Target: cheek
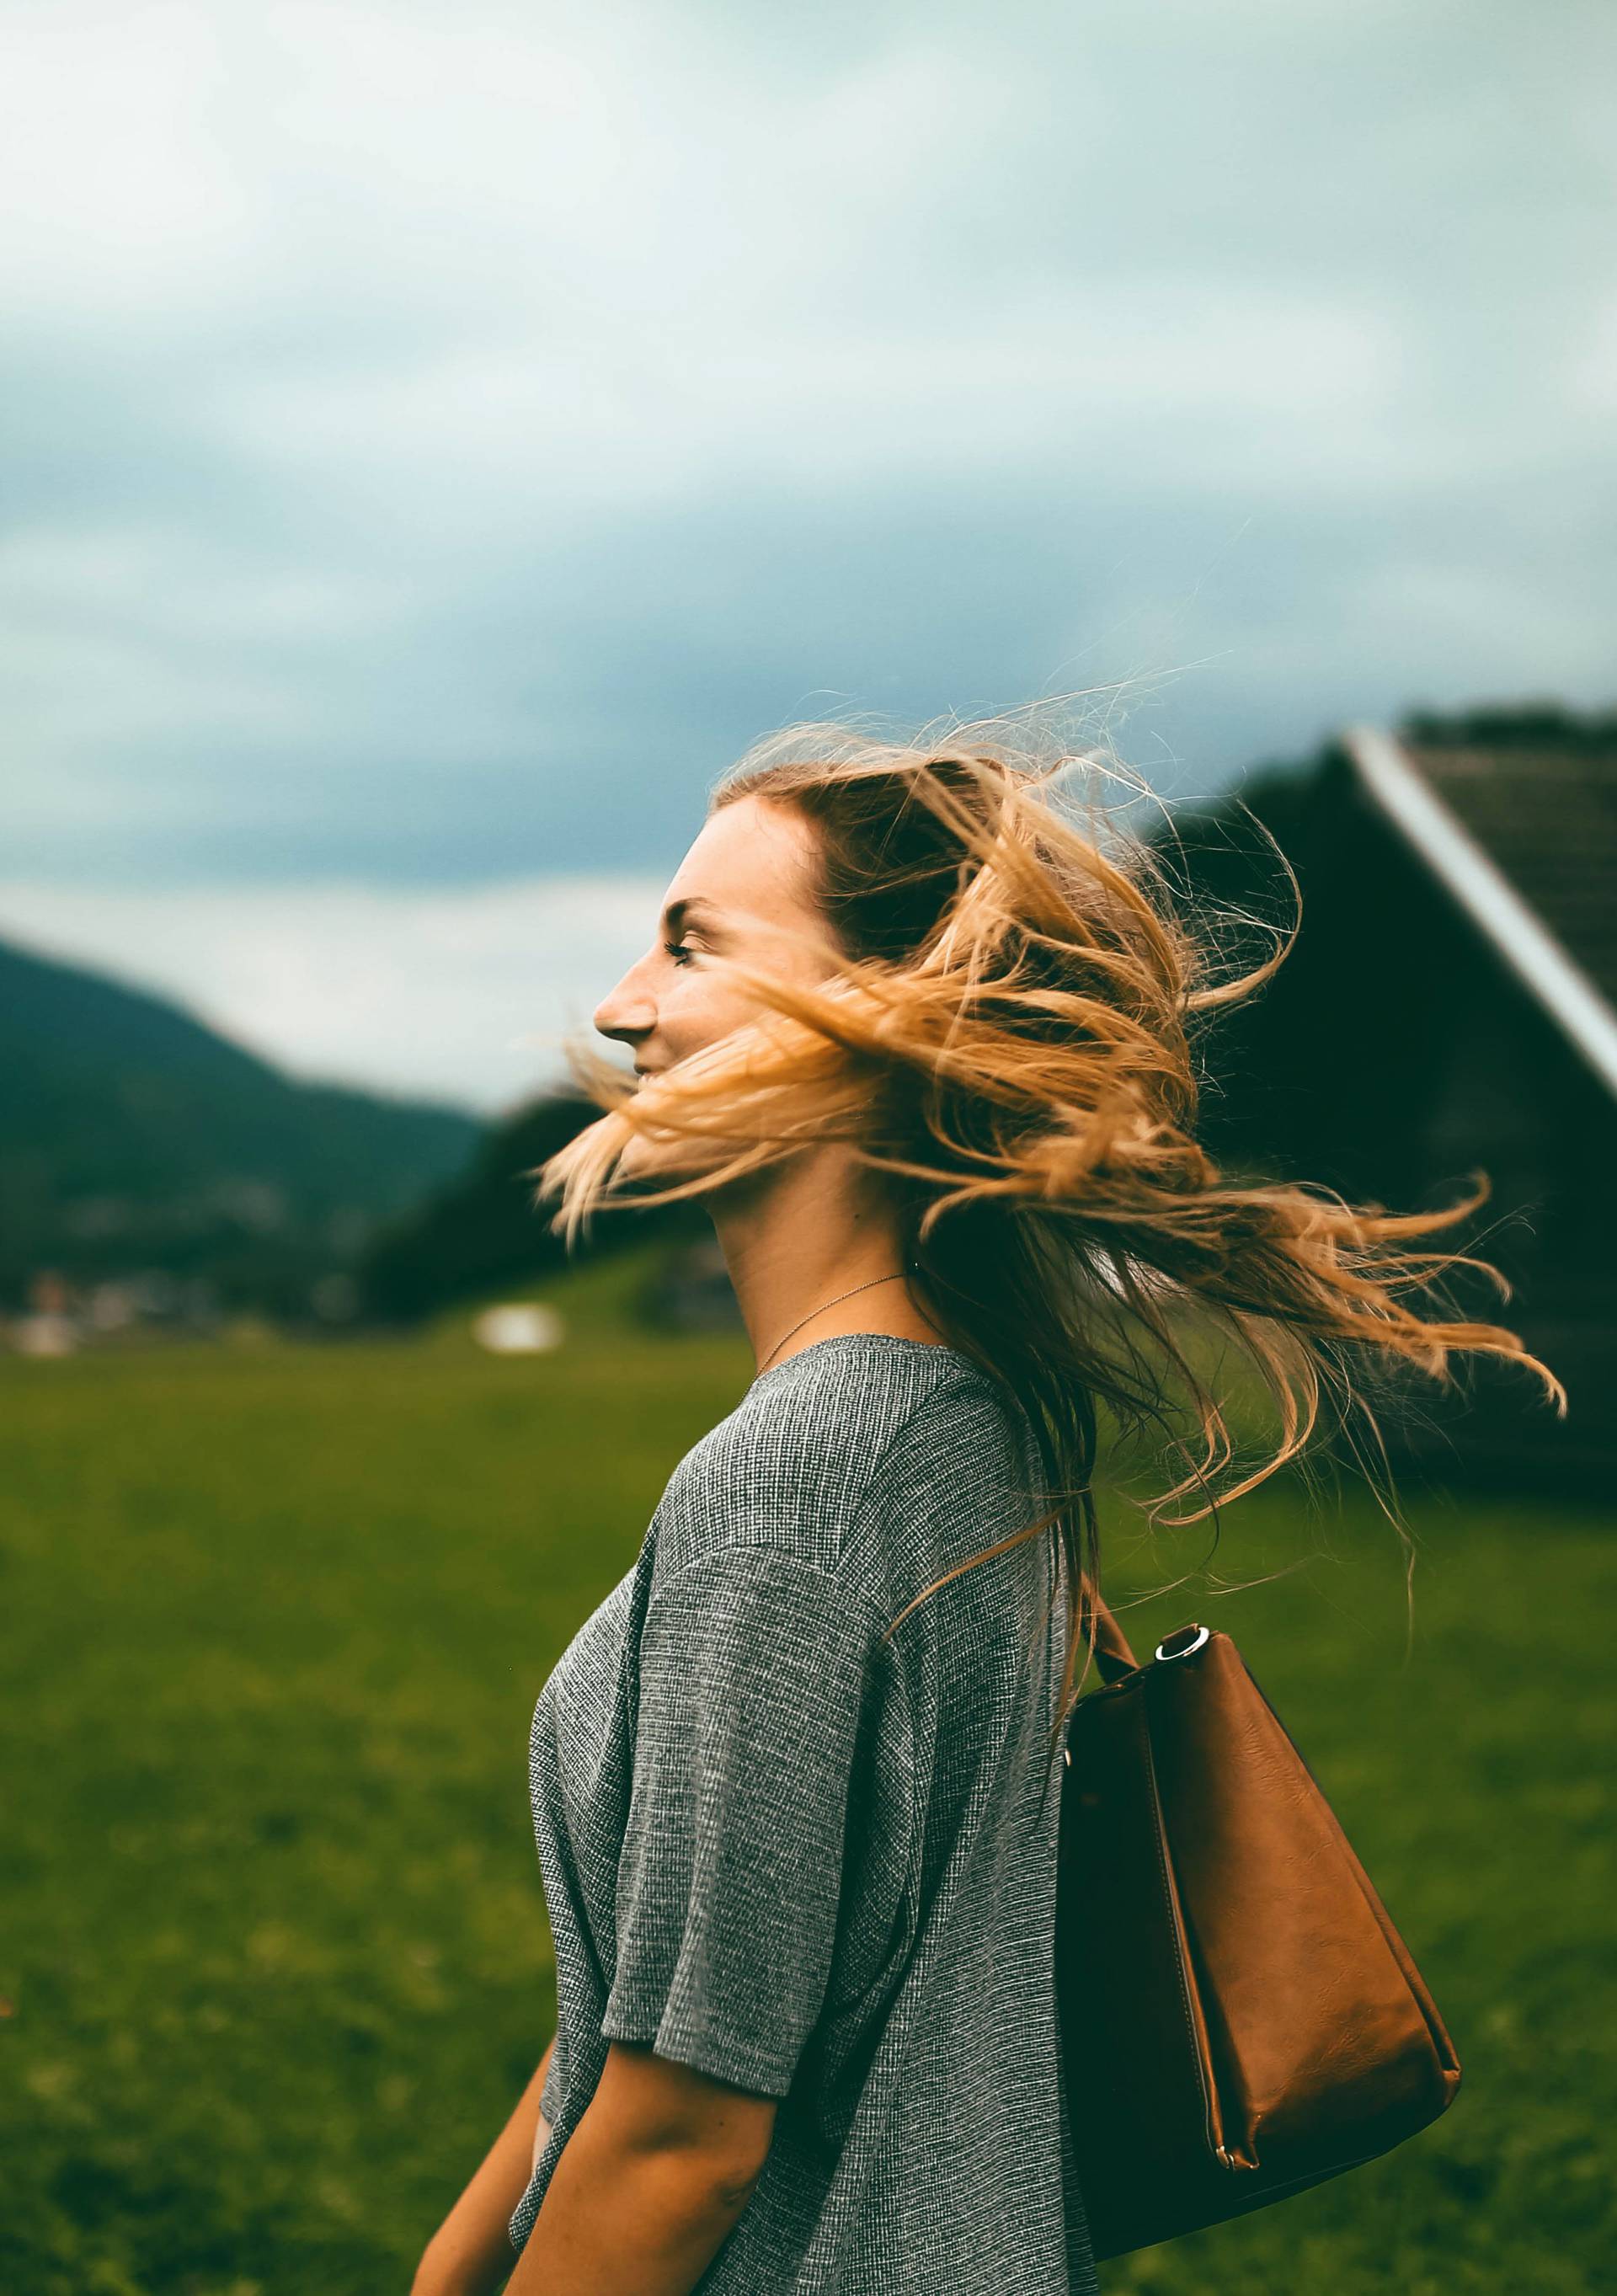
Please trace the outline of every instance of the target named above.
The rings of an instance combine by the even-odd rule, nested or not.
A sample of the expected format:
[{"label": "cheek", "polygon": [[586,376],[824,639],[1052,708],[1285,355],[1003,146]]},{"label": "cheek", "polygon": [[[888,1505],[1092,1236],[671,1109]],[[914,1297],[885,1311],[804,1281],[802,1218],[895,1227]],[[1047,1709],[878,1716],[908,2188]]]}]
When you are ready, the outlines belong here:
[{"label": "cheek", "polygon": [[677,991],[664,1000],[661,1015],[661,1032],[673,1058],[682,1057],[714,1043],[744,1022],[754,1008],[748,999],[735,990],[694,972],[681,980]]}]

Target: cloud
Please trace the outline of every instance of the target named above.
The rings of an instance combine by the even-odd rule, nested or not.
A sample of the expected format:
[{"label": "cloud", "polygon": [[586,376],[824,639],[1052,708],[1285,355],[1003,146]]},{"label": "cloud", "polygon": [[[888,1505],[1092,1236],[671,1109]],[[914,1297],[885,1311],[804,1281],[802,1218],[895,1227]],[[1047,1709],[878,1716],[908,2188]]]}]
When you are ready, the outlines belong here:
[{"label": "cloud", "polygon": [[179,308],[195,308],[227,289],[259,220],[253,182],[221,130],[232,99],[220,39],[203,8],[172,4],[115,8],[78,0],[38,0],[11,10],[0,98],[0,282],[14,322],[27,313],[49,325],[85,321],[101,336]]},{"label": "cloud", "polygon": [[1134,760],[1170,791],[1209,789],[1261,755],[1300,754],[1340,719],[1552,688],[1585,702],[1610,699],[1612,284],[1605,228],[1617,148],[1617,17],[1564,11],[1552,39],[1531,12],[1393,4],[1014,0],[991,12],[882,0],[783,14],[703,0],[246,3],[37,0],[14,9],[0,100],[0,289],[8,305],[6,510],[0,517],[0,869],[14,890],[190,898],[234,886],[256,915],[327,885],[412,901],[531,879],[667,877],[716,773],[760,731],[825,707],[923,718],[1087,685]]}]

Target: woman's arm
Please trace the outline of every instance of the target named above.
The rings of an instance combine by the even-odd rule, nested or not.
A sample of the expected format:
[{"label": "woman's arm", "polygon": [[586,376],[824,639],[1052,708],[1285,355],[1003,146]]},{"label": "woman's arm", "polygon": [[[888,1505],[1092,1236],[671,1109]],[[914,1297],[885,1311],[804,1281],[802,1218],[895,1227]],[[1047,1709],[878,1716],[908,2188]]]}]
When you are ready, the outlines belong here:
[{"label": "woman's arm", "polygon": [[512,2269],[513,2259],[508,2222],[530,2179],[537,2133],[540,2125],[539,2099],[554,2046],[554,2038],[508,2120],[456,2203],[427,2245],[412,2284],[412,2296],[491,2296]]},{"label": "woman's arm", "polygon": [[649,2047],[613,2041],[594,2095],[554,2166],[535,2223],[508,2285],[507,2296],[688,2296],[746,2207],[769,2149],[776,2108],[774,2098],[754,2095],[656,2056]]}]

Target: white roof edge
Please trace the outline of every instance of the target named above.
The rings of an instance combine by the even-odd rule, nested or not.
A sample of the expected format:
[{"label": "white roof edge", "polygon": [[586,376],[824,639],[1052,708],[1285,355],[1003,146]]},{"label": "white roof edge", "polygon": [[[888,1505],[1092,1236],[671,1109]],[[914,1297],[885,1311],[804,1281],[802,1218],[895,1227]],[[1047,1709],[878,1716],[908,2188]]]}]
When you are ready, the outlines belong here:
[{"label": "white roof edge", "polygon": [[1523,898],[1503,873],[1419,772],[1396,740],[1374,727],[1354,726],[1341,736],[1344,746],[1373,800],[1405,836],[1611,1090],[1617,1094],[1617,1012]]}]

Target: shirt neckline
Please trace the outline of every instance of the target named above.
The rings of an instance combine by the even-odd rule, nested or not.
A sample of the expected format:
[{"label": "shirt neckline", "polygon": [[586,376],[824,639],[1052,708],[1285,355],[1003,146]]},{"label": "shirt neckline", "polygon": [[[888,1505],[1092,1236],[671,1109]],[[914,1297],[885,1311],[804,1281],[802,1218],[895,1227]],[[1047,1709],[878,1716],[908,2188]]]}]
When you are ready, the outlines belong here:
[{"label": "shirt neckline", "polygon": [[981,1378],[981,1366],[961,1350],[946,1342],[922,1341],[904,1335],[871,1331],[833,1333],[799,1349],[783,1361],[755,1375],[747,1392],[751,1393],[822,1349],[847,1344],[898,1346],[946,1357]]}]

